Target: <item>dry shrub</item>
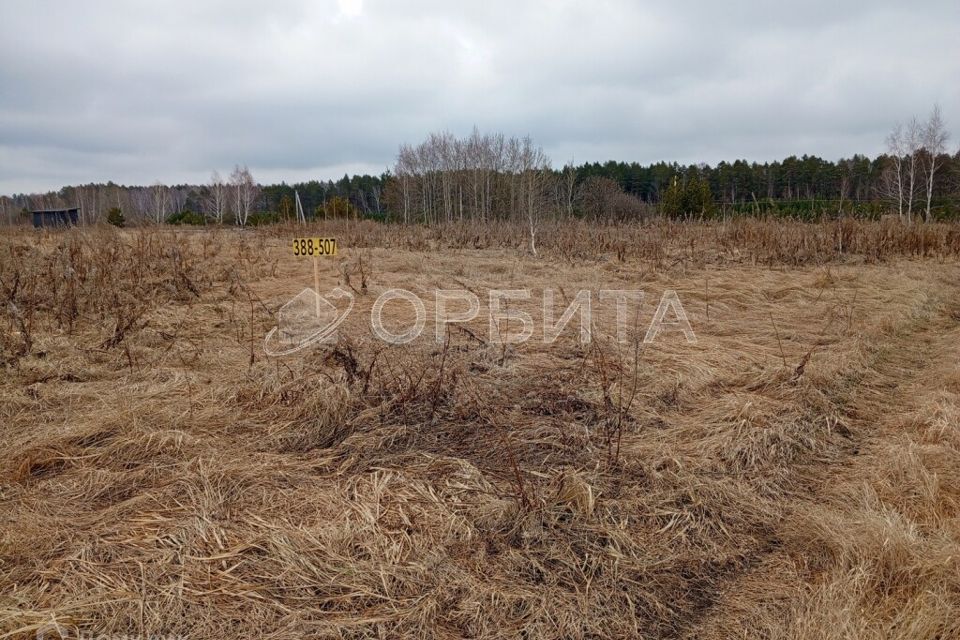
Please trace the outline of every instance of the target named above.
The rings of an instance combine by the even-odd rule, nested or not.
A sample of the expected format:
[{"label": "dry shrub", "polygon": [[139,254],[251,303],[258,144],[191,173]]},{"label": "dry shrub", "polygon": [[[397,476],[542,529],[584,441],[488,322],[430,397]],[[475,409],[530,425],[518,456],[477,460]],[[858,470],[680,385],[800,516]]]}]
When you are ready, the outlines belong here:
[{"label": "dry shrub", "polygon": [[[956,224],[943,223],[904,225],[895,222],[845,218],[812,223],[792,220],[739,217],[721,221],[689,222],[660,218],[622,224],[581,220],[542,220],[537,227],[537,250],[547,256],[572,260],[616,259],[647,263],[662,267],[681,261],[689,266],[731,262],[796,265],[820,265],[838,262],[878,262],[899,257],[944,258],[960,254],[960,229]],[[343,246],[429,251],[477,249],[509,249],[523,253],[528,251],[529,231],[522,223],[465,221],[445,224],[408,226],[360,221],[332,221],[314,225],[323,233],[337,236]],[[276,225],[267,232],[284,238],[304,234],[304,228],[292,225]]]}]

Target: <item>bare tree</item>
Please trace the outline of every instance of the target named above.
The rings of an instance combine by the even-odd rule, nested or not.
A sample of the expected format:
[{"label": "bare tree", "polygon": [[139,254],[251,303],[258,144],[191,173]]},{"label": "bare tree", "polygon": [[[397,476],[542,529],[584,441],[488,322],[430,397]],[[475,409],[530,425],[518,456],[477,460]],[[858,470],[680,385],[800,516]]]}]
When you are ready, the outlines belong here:
[{"label": "bare tree", "polygon": [[412,148],[408,145],[404,144],[400,148],[394,172],[399,182],[404,223],[408,223],[412,200],[414,195],[415,179],[416,174],[414,152]]},{"label": "bare tree", "polygon": [[174,211],[178,214],[182,213],[186,205],[189,194],[188,189],[181,187],[174,187],[169,190],[171,203]]},{"label": "bare tree", "polygon": [[375,214],[379,217],[382,213],[381,202],[381,188],[375,184],[371,186],[370,193],[371,199],[373,203],[373,210]]},{"label": "bare tree", "polygon": [[227,197],[227,186],[218,171],[214,170],[211,176],[209,184],[209,204],[211,213],[218,224],[222,224]]},{"label": "bare tree", "polygon": [[926,193],[925,221],[930,222],[932,218],[931,207],[935,175],[941,163],[941,155],[946,151],[946,145],[949,135],[946,130],[939,105],[935,105],[922,131],[923,160],[922,164]]},{"label": "bare tree", "polygon": [[153,188],[144,187],[126,190],[124,193],[125,201],[122,205],[119,190],[116,197],[117,207],[126,212],[125,214],[129,220],[140,219],[152,219],[155,215]]},{"label": "bare tree", "polygon": [[599,220],[609,215],[613,208],[616,199],[621,190],[617,182],[609,178],[598,176],[590,176],[584,180],[577,191],[576,197],[582,212],[594,219]]},{"label": "bare tree", "polygon": [[152,205],[153,213],[155,217],[155,222],[158,224],[162,223],[166,218],[167,209],[170,203],[170,188],[158,181],[151,187]]},{"label": "bare tree", "polygon": [[903,161],[905,152],[904,136],[902,124],[897,123],[886,139],[887,148],[890,159],[890,166],[884,176],[883,185],[888,196],[897,200],[898,214],[902,220],[904,216],[904,190]]},{"label": "bare tree", "polygon": [[430,135],[427,140],[417,146],[401,145],[393,172],[397,180],[397,190],[390,196],[392,205],[403,212],[403,220],[408,222],[418,209],[424,222],[435,222],[472,217],[484,221],[495,217],[522,220],[539,214],[546,189],[549,162],[540,149],[527,139],[506,138],[501,134],[481,135],[475,127],[468,138],[458,139],[448,133]]},{"label": "bare tree", "polygon": [[525,211],[529,228],[531,254],[537,255],[535,240],[537,223],[541,213],[546,175],[550,168],[550,162],[540,146],[535,146],[529,137],[524,137],[517,148],[518,153],[517,158],[516,171],[520,179],[520,206]]},{"label": "bare tree", "polygon": [[913,204],[916,191],[916,183],[918,168],[918,160],[922,145],[922,127],[916,117],[912,117],[908,124],[903,138],[906,155],[906,175],[905,179],[907,211],[906,216],[908,224],[913,224]]},{"label": "bare tree", "polygon": [[250,172],[246,166],[242,167],[236,165],[230,177],[230,185],[234,192],[235,216],[237,224],[244,227],[248,222],[250,213],[259,194],[259,189]]}]

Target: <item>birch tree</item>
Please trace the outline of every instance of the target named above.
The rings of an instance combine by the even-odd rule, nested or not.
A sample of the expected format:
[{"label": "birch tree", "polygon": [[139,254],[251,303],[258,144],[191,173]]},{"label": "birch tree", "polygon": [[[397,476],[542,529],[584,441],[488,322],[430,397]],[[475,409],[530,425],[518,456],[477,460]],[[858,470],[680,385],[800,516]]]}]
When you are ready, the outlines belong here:
[{"label": "birch tree", "polygon": [[887,195],[897,201],[898,216],[903,220],[904,216],[904,179],[903,170],[905,150],[903,126],[898,122],[891,133],[887,136],[886,143],[890,161],[890,166],[884,177],[883,187]]},{"label": "birch tree", "polygon": [[152,207],[156,224],[162,223],[166,218],[167,211],[170,201],[169,187],[158,181],[151,187]]},{"label": "birch tree", "polygon": [[517,165],[517,173],[520,179],[520,206],[525,211],[529,228],[531,253],[536,257],[536,229],[542,206],[545,177],[550,167],[549,162],[541,147],[535,146],[529,137],[525,137],[518,146]]},{"label": "birch tree", "polygon": [[227,197],[227,186],[218,171],[214,170],[209,183],[209,204],[211,213],[218,224],[222,224]]},{"label": "birch tree", "polygon": [[259,190],[248,168],[236,165],[230,177],[230,189],[234,192],[235,218],[238,225],[245,226],[247,223],[254,204],[259,194]]},{"label": "birch tree", "polygon": [[542,207],[549,162],[543,152],[528,139],[506,138],[501,134],[481,135],[475,128],[466,139],[458,139],[448,133],[430,135],[427,140],[417,146],[401,145],[393,173],[398,182],[396,208],[402,211],[404,221],[410,221],[418,209],[424,222],[436,222],[472,218],[486,221],[492,218],[523,220],[537,215]]},{"label": "birch tree", "polygon": [[906,153],[906,175],[905,179],[907,211],[906,215],[908,224],[913,224],[913,204],[916,191],[916,184],[918,173],[918,166],[919,156],[922,146],[923,129],[916,117],[912,117],[908,124],[903,137],[904,149]]},{"label": "birch tree", "polygon": [[949,135],[946,130],[939,105],[935,105],[922,131],[922,144],[924,152],[922,156],[922,166],[926,196],[925,213],[924,217],[926,222],[930,222],[932,218],[931,207],[935,175],[940,165],[942,155],[946,149],[946,145]]}]

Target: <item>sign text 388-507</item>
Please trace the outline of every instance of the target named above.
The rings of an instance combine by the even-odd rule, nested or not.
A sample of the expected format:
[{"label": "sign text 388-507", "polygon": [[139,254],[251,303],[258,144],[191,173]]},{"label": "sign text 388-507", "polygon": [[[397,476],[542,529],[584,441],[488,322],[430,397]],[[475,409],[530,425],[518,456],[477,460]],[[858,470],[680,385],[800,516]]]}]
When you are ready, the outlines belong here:
[{"label": "sign text 388-507", "polygon": [[335,238],[327,238],[314,237],[310,238],[295,238],[293,241],[293,254],[296,256],[313,257],[322,256],[335,256],[337,253],[337,242]]}]

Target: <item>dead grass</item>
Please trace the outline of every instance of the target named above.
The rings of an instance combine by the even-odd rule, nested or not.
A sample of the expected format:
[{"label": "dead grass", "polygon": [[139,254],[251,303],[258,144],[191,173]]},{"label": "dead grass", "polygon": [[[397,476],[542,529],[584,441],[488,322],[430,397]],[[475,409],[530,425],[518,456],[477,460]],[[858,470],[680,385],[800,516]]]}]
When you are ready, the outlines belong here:
[{"label": "dead grass", "polygon": [[[948,638],[960,635],[960,381],[955,368],[960,349],[958,235],[956,227],[839,222],[810,225],[743,220],[709,225],[661,223],[634,227],[545,226],[538,234],[539,259],[526,255],[524,240],[507,226],[413,228],[346,223],[317,231],[340,237],[344,255],[325,266],[321,287],[353,286],[358,300],[335,345],[319,346],[286,358],[266,358],[261,344],[280,306],[313,282],[309,264],[288,257],[283,231],[88,230],[57,234],[13,233],[0,238],[2,317],[0,419],[6,444],[0,462],[0,637],[30,637],[45,624],[95,634],[274,637],[424,637]],[[488,288],[641,289],[648,295],[632,338],[642,335],[662,290],[676,289],[698,335],[695,346],[670,332],[648,347],[616,344],[610,324],[597,323],[593,345],[579,345],[572,327],[552,346],[536,340],[507,348],[491,343],[481,318],[435,341],[429,332],[406,347],[386,347],[373,337],[367,320],[375,296],[393,286],[423,293],[429,308],[434,288],[470,288],[483,298]],[[593,300],[601,316],[611,318],[614,304]],[[511,308],[536,313],[537,299]],[[405,319],[401,307],[389,311],[391,323]]]}]

